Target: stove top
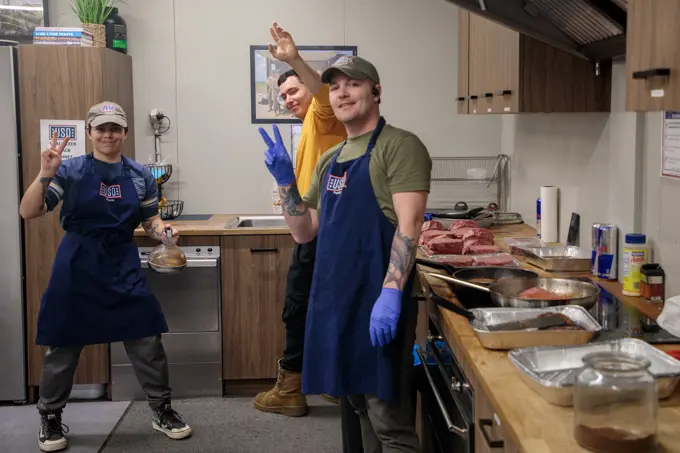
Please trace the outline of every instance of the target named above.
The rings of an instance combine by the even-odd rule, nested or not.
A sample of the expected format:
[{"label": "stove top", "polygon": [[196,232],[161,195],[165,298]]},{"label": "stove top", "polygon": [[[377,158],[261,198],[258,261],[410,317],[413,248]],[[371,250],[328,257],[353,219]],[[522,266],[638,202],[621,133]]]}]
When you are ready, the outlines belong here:
[{"label": "stove top", "polygon": [[[613,340],[623,338],[636,338],[651,344],[674,343],[680,343],[680,338],[673,335],[658,326],[654,321],[647,317],[636,309],[625,304],[616,297],[605,290],[602,286],[598,285],[602,291],[597,304],[588,311],[602,326],[602,330],[599,335],[599,340]],[[597,284],[587,277],[571,278],[573,279]]]}]

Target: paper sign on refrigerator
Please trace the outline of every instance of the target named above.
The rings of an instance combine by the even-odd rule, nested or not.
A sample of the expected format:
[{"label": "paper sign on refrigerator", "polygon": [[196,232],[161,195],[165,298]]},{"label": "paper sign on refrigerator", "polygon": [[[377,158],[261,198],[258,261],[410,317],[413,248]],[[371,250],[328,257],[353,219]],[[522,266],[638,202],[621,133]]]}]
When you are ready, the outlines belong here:
[{"label": "paper sign on refrigerator", "polygon": [[57,146],[67,137],[70,137],[69,141],[62,154],[62,160],[66,160],[75,157],[84,155],[86,152],[86,143],[87,137],[85,133],[85,121],[81,120],[58,120],[40,119],[40,126],[41,144],[40,153],[48,147],[55,132],[57,133]]}]

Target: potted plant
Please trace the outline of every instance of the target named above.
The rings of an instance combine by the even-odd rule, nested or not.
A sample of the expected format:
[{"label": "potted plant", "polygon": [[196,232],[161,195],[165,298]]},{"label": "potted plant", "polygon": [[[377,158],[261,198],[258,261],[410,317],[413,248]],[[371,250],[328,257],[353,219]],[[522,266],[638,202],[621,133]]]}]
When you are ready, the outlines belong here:
[{"label": "potted plant", "polygon": [[124,3],[124,0],[71,0],[71,8],[80,20],[84,30],[90,32],[93,36],[93,47],[106,47],[106,28],[104,23],[110,14],[113,8],[119,3]]}]

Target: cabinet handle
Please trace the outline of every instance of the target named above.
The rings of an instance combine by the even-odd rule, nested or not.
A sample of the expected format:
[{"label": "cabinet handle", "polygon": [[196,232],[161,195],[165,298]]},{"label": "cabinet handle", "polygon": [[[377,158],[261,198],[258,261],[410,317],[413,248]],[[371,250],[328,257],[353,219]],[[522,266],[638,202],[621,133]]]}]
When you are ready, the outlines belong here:
[{"label": "cabinet handle", "polygon": [[456,100],[460,102],[465,101],[466,98],[464,97],[457,97]]},{"label": "cabinet handle", "polygon": [[512,94],[512,90],[500,90],[502,91],[498,91],[496,94],[499,96],[509,95]]},{"label": "cabinet handle", "polygon": [[493,97],[493,93],[485,93],[484,96],[485,98],[489,98]]},{"label": "cabinet handle", "polygon": [[264,253],[271,252],[276,253],[280,250],[277,248],[250,248],[250,252],[253,253]]},{"label": "cabinet handle", "polygon": [[478,98],[478,96],[474,95],[472,95],[468,98],[471,100],[477,100]]},{"label": "cabinet handle", "polygon": [[670,75],[670,68],[652,68],[650,69],[633,72],[632,79],[646,79],[650,77],[656,76],[669,77]]},{"label": "cabinet handle", "polygon": [[500,448],[504,448],[504,440],[491,440],[489,435],[486,429],[488,427],[492,427],[493,423],[491,419],[479,419],[479,423],[480,431],[485,441],[489,448],[493,448],[495,449]]}]

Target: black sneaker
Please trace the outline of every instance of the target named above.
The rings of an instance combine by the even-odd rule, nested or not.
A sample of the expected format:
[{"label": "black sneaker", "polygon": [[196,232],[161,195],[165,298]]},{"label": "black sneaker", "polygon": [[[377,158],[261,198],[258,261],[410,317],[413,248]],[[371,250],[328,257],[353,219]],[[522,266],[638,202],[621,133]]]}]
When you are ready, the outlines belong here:
[{"label": "black sneaker", "polygon": [[192,431],[191,427],[184,422],[179,414],[171,407],[170,403],[164,403],[162,406],[154,410],[152,425],[154,429],[163,433],[173,440],[183,439],[191,435]]},{"label": "black sneaker", "polygon": [[47,412],[41,412],[41,424],[39,432],[39,438],[38,445],[40,450],[46,452],[51,452],[64,450],[67,446],[67,441],[64,436],[64,432],[68,433],[69,429],[66,425],[62,424],[61,411],[49,411]]}]

